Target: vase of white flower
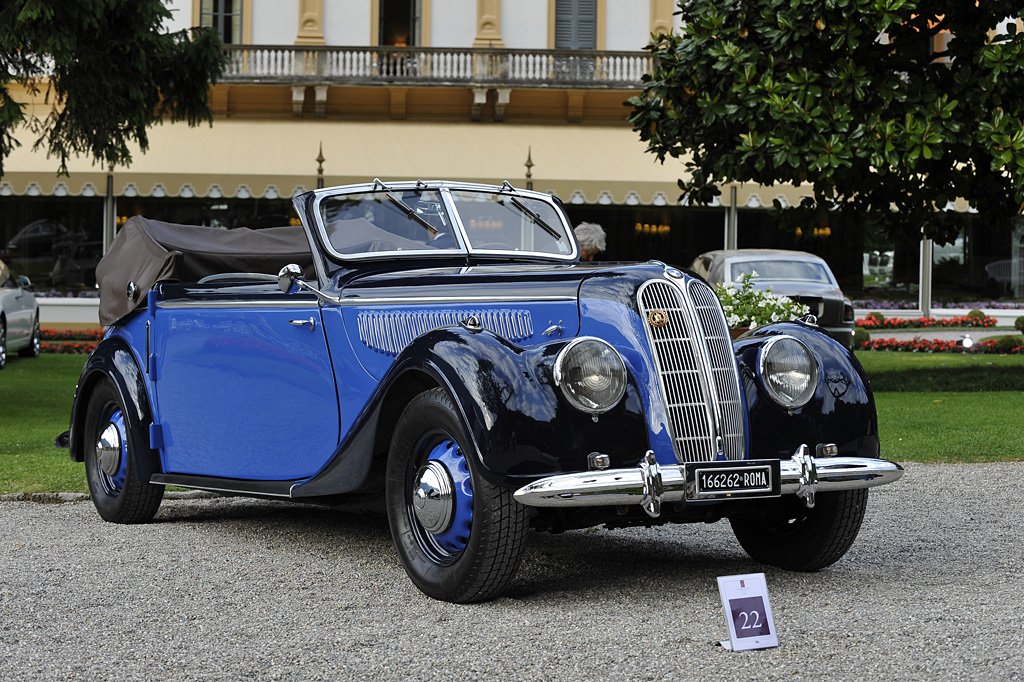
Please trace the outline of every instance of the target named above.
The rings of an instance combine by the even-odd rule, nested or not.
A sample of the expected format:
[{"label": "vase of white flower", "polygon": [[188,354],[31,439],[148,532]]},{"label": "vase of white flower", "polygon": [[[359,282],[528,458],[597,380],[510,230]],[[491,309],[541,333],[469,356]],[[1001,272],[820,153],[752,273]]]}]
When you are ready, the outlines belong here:
[{"label": "vase of white flower", "polygon": [[715,292],[722,306],[730,329],[741,332],[769,323],[799,319],[809,313],[808,307],[785,296],[773,294],[770,287],[766,290],[757,288],[754,284],[757,272],[741,275],[736,281],[716,285]]}]

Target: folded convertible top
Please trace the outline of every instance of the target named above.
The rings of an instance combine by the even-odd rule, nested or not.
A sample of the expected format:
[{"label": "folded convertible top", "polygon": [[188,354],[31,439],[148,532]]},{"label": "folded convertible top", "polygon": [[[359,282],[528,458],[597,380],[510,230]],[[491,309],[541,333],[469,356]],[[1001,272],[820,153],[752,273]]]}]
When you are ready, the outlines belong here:
[{"label": "folded convertible top", "polygon": [[[245,227],[230,229],[174,224],[134,216],[126,221],[95,270],[100,293],[99,322],[109,326],[146,302],[145,292],[158,282],[167,281],[192,282],[213,274],[229,272],[256,272],[276,275],[285,264],[296,263],[305,269],[312,265],[312,255],[302,226],[277,227],[254,230]],[[126,296],[129,282],[135,282],[139,292],[133,299]]]}]

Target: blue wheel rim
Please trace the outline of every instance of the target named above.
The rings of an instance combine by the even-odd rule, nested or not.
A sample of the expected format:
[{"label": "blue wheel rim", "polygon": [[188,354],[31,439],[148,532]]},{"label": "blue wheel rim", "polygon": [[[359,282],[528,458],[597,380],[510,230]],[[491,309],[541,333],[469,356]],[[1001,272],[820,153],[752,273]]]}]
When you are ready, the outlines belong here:
[{"label": "blue wheel rim", "polygon": [[416,465],[425,464],[435,461],[441,464],[452,481],[453,510],[451,522],[446,529],[436,533],[428,532],[417,520],[410,501],[408,514],[421,546],[432,559],[439,563],[449,563],[458,557],[468,544],[473,520],[473,495],[471,475],[464,455],[455,440],[448,439],[434,446],[424,460],[419,461]]},{"label": "blue wheel rim", "polygon": [[[123,491],[126,478],[127,462],[126,431],[124,417],[122,411],[117,409],[110,416],[107,422],[116,428],[120,443],[120,450],[119,465],[116,473],[110,475],[98,465],[97,472],[104,491],[109,495],[116,496]],[[107,426],[103,426],[101,433]]]}]

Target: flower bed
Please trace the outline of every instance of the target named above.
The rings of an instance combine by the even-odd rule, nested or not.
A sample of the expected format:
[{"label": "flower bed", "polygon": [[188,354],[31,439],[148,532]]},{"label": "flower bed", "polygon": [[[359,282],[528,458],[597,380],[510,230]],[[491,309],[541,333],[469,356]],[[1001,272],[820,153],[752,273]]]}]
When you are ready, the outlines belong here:
[{"label": "flower bed", "polygon": [[1021,354],[1024,350],[1024,343],[1009,348],[1004,351],[997,349],[997,341],[993,339],[986,339],[976,342],[971,348],[967,349],[962,346],[960,341],[954,340],[937,340],[917,338],[909,340],[901,340],[890,338],[866,341],[856,345],[856,350],[900,351],[905,352],[955,352],[976,354],[995,353]]},{"label": "flower bed", "polygon": [[86,354],[91,353],[105,334],[105,330],[101,329],[77,330],[57,330],[42,328],[40,332],[40,350],[44,353],[71,354]]},{"label": "flower bed", "polygon": [[870,317],[856,321],[856,325],[869,331],[885,329],[911,328],[950,327],[993,327],[998,323],[995,319],[987,316],[981,317],[974,317],[968,315],[951,318],[935,318],[931,317],[915,318],[891,318],[880,320],[875,317]]}]

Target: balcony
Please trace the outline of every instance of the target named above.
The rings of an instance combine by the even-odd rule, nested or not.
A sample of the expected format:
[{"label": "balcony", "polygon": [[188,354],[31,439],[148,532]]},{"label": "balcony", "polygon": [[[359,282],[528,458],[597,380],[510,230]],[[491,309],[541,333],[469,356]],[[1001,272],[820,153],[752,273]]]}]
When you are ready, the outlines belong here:
[{"label": "balcony", "polygon": [[617,52],[582,50],[534,50],[392,47],[266,46],[240,45],[224,47],[230,61],[220,82],[228,84],[350,85],[369,86],[436,86],[482,88],[553,88],[575,90],[635,90],[641,88],[641,76],[651,71],[652,57],[644,52]]}]

